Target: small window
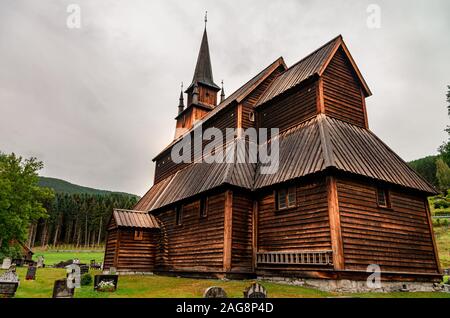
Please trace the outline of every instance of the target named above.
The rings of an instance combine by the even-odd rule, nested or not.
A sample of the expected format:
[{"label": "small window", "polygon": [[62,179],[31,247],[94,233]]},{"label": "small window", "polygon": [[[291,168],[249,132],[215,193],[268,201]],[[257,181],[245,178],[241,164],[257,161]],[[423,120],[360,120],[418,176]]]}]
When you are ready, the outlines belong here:
[{"label": "small window", "polygon": [[208,197],[204,198],[201,198],[200,201],[200,217],[206,217],[208,213],[209,199]]},{"label": "small window", "polygon": [[252,110],[249,114],[249,120],[252,122],[256,121],[255,120],[255,114]]},{"label": "small window", "polygon": [[280,210],[295,207],[296,205],[296,187],[294,186],[292,187],[279,189],[276,193],[276,205],[278,210]]},{"label": "small window", "polygon": [[182,205],[177,205],[175,208],[176,224],[177,225],[181,225],[182,223]]},{"label": "small window", "polygon": [[141,230],[135,230],[134,233],[134,240],[143,240],[143,231]]},{"label": "small window", "polygon": [[378,187],[377,190],[377,203],[379,207],[390,207],[389,194],[388,190],[384,188],[380,187]]}]

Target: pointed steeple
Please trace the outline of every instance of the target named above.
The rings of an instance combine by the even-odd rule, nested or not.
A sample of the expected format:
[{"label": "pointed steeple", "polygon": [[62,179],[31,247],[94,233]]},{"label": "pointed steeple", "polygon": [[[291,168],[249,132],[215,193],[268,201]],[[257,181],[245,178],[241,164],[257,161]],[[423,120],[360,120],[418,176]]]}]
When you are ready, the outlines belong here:
[{"label": "pointed steeple", "polygon": [[184,104],[183,87],[183,83],[181,83],[181,88],[179,102],[178,109],[178,113],[179,115],[182,111],[183,113],[184,108]]},{"label": "pointed steeple", "polygon": [[191,84],[186,91],[186,92],[196,83],[200,83],[209,86],[218,90],[220,89],[214,82],[213,78],[211,62],[209,49],[208,38],[206,28],[206,15],[205,17],[205,27],[198,56],[194,74],[193,79]]},{"label": "pointed steeple", "polygon": [[220,103],[222,103],[225,99],[224,84],[223,79],[221,82],[222,87],[221,88]]}]

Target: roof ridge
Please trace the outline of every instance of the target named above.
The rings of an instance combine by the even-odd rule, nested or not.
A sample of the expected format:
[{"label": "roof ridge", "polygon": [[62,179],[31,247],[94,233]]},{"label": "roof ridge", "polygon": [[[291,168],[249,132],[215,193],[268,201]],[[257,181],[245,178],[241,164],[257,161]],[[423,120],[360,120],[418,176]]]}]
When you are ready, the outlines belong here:
[{"label": "roof ridge", "polygon": [[326,122],[328,117],[324,114],[319,114],[317,115],[320,138],[322,152],[324,157],[325,165],[327,167],[335,167],[335,163],[333,149],[331,142],[329,133],[329,129]]}]

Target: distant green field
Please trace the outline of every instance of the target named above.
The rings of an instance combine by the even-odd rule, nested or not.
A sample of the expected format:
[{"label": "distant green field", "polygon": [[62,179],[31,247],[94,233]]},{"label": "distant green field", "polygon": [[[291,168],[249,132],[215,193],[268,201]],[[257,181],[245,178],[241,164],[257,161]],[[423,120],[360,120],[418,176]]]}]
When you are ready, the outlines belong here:
[{"label": "distant green field", "polygon": [[45,264],[49,265],[53,265],[62,261],[66,261],[72,259],[78,258],[81,263],[88,263],[89,265],[90,260],[95,259],[97,263],[103,262],[104,252],[103,250],[89,251],[41,251],[37,250],[33,256],[33,259],[36,260],[39,255],[44,256]]}]

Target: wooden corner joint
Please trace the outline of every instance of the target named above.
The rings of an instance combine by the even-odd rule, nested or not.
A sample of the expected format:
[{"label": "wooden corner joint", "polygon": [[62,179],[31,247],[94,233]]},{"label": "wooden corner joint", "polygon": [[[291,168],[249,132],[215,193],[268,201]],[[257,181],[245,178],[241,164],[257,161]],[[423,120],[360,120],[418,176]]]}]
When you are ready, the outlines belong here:
[{"label": "wooden corner joint", "polygon": [[232,253],[232,214],[233,198],[233,194],[231,190],[227,190],[225,193],[224,220],[224,234],[223,257],[223,271],[228,273],[231,269]]},{"label": "wooden corner joint", "polygon": [[336,180],[334,176],[327,176],[327,189],[328,207],[329,217],[330,231],[331,243],[333,255],[333,262],[335,270],[343,270],[345,266],[344,258],[343,243],[341,229],[339,207],[338,199],[337,186]]}]

